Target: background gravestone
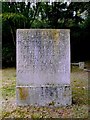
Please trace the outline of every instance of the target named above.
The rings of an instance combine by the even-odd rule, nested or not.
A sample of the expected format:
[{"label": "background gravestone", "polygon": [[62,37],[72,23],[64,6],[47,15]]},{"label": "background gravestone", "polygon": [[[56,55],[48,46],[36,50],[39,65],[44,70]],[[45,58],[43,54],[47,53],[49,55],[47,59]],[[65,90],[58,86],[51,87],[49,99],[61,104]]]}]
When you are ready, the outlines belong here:
[{"label": "background gravestone", "polygon": [[17,104],[20,105],[37,105],[41,106],[52,105],[52,104],[56,106],[69,105],[71,104],[71,98],[70,79],[70,30],[66,29],[18,29],[17,32],[17,83],[16,87],[17,99]]},{"label": "background gravestone", "polygon": [[84,62],[79,62],[79,67],[80,69],[84,69],[84,65],[85,67]]}]

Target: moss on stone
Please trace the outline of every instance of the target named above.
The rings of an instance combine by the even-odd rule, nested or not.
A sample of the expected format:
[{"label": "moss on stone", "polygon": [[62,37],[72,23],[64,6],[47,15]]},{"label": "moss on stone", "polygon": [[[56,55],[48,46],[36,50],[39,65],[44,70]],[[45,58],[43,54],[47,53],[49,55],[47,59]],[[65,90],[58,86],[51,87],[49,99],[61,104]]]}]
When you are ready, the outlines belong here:
[{"label": "moss on stone", "polygon": [[26,100],[28,96],[28,88],[19,88],[19,93],[21,101],[22,100]]}]

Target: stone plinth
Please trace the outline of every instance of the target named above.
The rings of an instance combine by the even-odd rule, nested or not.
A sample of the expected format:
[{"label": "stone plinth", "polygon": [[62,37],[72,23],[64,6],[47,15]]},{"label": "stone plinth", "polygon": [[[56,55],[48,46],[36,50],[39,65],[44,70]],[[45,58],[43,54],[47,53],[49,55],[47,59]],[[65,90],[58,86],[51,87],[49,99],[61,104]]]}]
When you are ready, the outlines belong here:
[{"label": "stone plinth", "polygon": [[52,104],[56,106],[70,105],[71,103],[71,98],[70,79],[70,31],[66,29],[18,29],[17,32],[17,84],[16,88],[17,94],[17,104],[20,105],[37,105],[41,106],[52,105]]}]

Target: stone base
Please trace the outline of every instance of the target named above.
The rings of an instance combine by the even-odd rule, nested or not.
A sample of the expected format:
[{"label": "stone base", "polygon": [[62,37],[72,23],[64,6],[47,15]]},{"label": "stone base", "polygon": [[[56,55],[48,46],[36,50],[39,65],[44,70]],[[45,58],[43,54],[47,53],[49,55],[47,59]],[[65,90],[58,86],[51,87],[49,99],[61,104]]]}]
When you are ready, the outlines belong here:
[{"label": "stone base", "polygon": [[28,105],[39,106],[64,106],[71,105],[72,101],[72,97],[71,92],[70,85],[57,85],[59,86],[51,85],[44,85],[39,87],[31,86],[18,86],[16,87],[16,91],[17,95],[16,93],[17,99],[17,105],[22,106]]}]

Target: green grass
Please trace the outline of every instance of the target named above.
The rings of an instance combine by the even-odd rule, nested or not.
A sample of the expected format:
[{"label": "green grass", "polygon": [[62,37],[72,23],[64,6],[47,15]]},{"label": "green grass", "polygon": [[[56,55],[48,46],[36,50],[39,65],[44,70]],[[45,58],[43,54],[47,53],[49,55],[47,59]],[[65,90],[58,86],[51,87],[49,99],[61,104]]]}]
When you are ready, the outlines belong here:
[{"label": "green grass", "polygon": [[76,104],[80,104],[78,105],[84,104],[88,104],[88,73],[84,71],[77,68],[78,67],[75,68],[74,66],[73,71],[71,74],[71,81],[72,91],[73,103]]},{"label": "green grass", "polygon": [[15,68],[11,68],[3,69],[2,72],[2,92],[3,100],[2,98],[3,103],[2,116],[2,118],[30,118],[34,119],[43,118],[87,118],[88,116],[88,89],[87,91],[88,85],[88,77],[86,72],[82,70],[78,69],[78,67],[73,67],[71,74],[71,80],[72,92],[73,104],[71,106],[63,107],[36,107],[32,106],[22,107],[16,106],[15,100],[16,98],[15,92],[16,90],[15,85],[16,87],[16,72]]},{"label": "green grass", "polygon": [[5,97],[9,98],[15,96],[15,91],[16,87],[15,89],[16,85],[16,72],[15,68],[9,68],[7,69],[3,69],[2,72],[2,94],[3,98],[7,98]]}]

